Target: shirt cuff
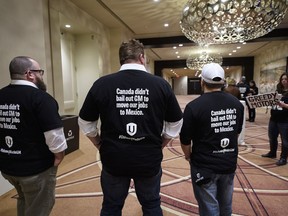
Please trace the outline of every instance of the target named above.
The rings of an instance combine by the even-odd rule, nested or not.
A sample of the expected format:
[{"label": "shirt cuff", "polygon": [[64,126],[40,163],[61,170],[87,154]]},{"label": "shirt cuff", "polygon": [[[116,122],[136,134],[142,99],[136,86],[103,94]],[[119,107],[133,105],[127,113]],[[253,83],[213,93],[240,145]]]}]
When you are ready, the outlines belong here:
[{"label": "shirt cuff", "polygon": [[58,153],[64,151],[66,148],[67,150],[67,144],[63,129],[63,127],[62,127],[60,128],[59,128],[44,132],[45,139],[50,151],[53,153]]},{"label": "shirt cuff", "polygon": [[163,132],[162,134],[164,138],[169,139],[175,138],[178,137],[183,123],[183,119],[180,120],[176,122],[168,122],[164,121]]},{"label": "shirt cuff", "polygon": [[82,119],[79,116],[78,118],[78,123],[79,127],[84,134],[85,135],[89,137],[96,137],[98,132],[97,126],[97,122],[99,121],[86,121]]}]

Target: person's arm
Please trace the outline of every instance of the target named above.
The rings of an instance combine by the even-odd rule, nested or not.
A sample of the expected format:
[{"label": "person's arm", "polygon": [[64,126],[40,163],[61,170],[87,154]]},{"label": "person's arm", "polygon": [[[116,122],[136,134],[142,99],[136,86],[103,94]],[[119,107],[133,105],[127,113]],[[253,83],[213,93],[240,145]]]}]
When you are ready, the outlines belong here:
[{"label": "person's arm", "polygon": [[192,152],[192,150],[191,145],[185,145],[181,144],[181,147],[184,154],[185,159],[188,161],[190,161],[190,156]]},{"label": "person's arm", "polygon": [[165,138],[163,135],[162,138],[162,149],[172,140],[174,139],[172,138]]},{"label": "person's arm", "polygon": [[162,149],[173,139],[179,136],[180,131],[183,123],[183,119],[180,120],[176,122],[168,122],[164,121],[163,131],[162,136]]},{"label": "person's arm", "polygon": [[62,127],[60,128],[59,128],[44,132],[45,139],[50,151],[53,153],[54,153],[55,158],[54,162],[54,166],[58,166],[62,161],[64,159],[65,153],[65,149],[67,149],[67,144],[63,129],[63,127]]},{"label": "person's arm", "polygon": [[62,161],[63,160],[65,155],[65,151],[61,151],[63,152],[55,153],[54,154],[55,158],[54,162],[54,166],[59,166],[59,165]]},{"label": "person's arm", "polygon": [[284,101],[280,101],[277,103],[281,108],[288,109],[288,103],[287,105]]},{"label": "person's arm", "polygon": [[100,149],[101,143],[101,139],[98,133],[97,122],[99,121],[86,121],[79,117],[78,118],[78,124],[83,133],[84,133],[98,150]]},{"label": "person's arm", "polygon": [[95,137],[86,136],[89,138],[89,139],[98,150],[100,150],[101,144],[101,139],[98,133]]}]

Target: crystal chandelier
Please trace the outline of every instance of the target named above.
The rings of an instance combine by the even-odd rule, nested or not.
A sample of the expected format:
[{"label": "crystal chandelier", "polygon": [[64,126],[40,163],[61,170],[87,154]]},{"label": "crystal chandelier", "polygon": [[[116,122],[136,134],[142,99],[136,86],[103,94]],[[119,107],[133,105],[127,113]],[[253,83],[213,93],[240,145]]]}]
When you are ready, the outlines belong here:
[{"label": "crystal chandelier", "polygon": [[260,37],[270,32],[280,24],[286,14],[288,6],[288,0],[189,0],[185,5],[180,24],[181,29],[185,36],[189,39],[200,45],[207,44],[216,44],[235,43],[242,42]]},{"label": "crystal chandelier", "polygon": [[206,52],[203,52],[199,55],[191,55],[187,58],[186,63],[186,64],[189,69],[196,70],[201,70],[204,65],[208,63],[217,63],[221,65],[222,63],[222,57],[219,55],[213,54],[215,55],[210,55]]}]

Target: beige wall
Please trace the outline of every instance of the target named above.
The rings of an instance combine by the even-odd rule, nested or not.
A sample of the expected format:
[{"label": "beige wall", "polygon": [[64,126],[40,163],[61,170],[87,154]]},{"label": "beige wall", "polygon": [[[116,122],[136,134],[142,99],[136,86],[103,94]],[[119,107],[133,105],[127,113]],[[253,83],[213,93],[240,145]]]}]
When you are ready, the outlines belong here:
[{"label": "beige wall", "polygon": [[[12,58],[16,56],[23,55],[34,57],[47,72],[51,67],[51,62],[49,35],[47,18],[48,20],[48,0],[25,0],[27,1],[11,0],[8,1],[0,0],[0,24],[1,28],[0,41],[0,72],[1,76],[0,83],[0,87],[7,85],[10,81],[8,66]],[[48,91],[52,92],[51,74],[49,72],[44,74],[44,78],[48,84]]]},{"label": "beige wall", "polygon": [[266,48],[265,52],[263,52],[255,56],[254,63],[254,79],[258,86],[259,86],[260,78],[260,74],[261,68],[262,68],[267,64],[283,59],[286,59],[288,55],[288,41],[274,41]]}]

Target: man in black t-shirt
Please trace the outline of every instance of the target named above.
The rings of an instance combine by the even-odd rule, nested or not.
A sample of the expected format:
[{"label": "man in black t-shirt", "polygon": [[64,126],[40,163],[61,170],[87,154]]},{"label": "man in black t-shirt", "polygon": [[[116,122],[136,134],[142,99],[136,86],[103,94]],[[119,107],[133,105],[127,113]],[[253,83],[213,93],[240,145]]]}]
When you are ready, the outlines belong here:
[{"label": "man in black t-shirt", "polygon": [[[123,42],[119,50],[119,54],[121,67],[119,72],[102,77],[95,82],[89,91],[79,114],[79,125],[82,130],[99,150],[103,167],[101,174],[101,186],[104,194],[101,215],[120,215],[130,186],[130,180],[133,179],[138,200],[142,206],[143,215],[153,215],[162,216],[162,211],[160,205],[160,184],[162,172],[161,167],[161,163],[163,156],[162,150],[171,139],[178,136],[180,130],[182,125],[182,112],[169,84],[163,78],[151,75],[146,71],[145,67],[144,46],[136,40],[131,40],[127,42]],[[101,134],[98,136],[97,123],[100,117],[101,121]]]},{"label": "man in black t-shirt", "polygon": [[239,99],[246,101],[246,98],[248,94],[250,91],[250,87],[247,83],[246,81],[246,77],[244,76],[242,76],[240,81],[241,82],[237,83],[236,87],[237,86],[240,92],[241,96],[241,98]]},{"label": "man in black t-shirt", "polygon": [[10,84],[0,90],[0,170],[3,176],[14,186],[18,193],[17,204],[17,209],[18,215],[34,215],[49,216],[55,202],[55,192],[57,168],[63,159],[65,150],[67,145],[63,130],[62,122],[58,112],[58,105],[55,99],[46,92],[46,86],[43,80],[44,71],[34,59],[24,56],[18,56],[11,61],[9,67],[11,80]]},{"label": "man in black t-shirt", "polygon": [[186,158],[190,163],[191,167],[191,178],[195,196],[199,206],[199,212],[201,216],[214,215],[232,215],[232,209],[233,181],[236,168],[238,152],[238,144],[237,139],[242,129],[244,107],[237,98],[232,95],[221,90],[224,84],[224,70],[219,64],[211,63],[203,67],[201,75],[201,85],[204,91],[204,94],[187,104],[184,111],[183,120],[183,124],[180,135],[181,146]]}]

